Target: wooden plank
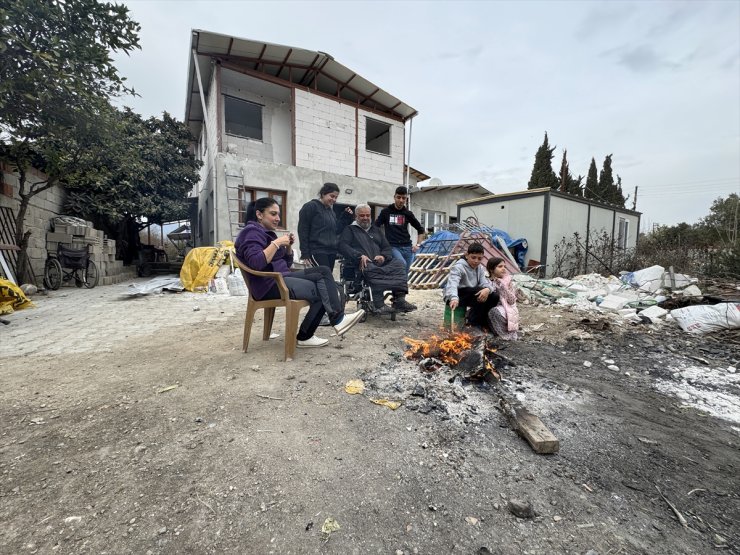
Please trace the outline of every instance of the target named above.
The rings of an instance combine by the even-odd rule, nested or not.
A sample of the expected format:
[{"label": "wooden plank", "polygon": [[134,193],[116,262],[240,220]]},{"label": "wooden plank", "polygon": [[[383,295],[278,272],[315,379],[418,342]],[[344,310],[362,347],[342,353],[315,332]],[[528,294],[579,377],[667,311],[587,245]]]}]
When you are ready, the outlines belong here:
[{"label": "wooden plank", "polygon": [[537,454],[551,454],[559,451],[559,441],[537,416],[531,413],[524,408],[517,408],[515,411],[515,416],[517,431],[530,445]]}]

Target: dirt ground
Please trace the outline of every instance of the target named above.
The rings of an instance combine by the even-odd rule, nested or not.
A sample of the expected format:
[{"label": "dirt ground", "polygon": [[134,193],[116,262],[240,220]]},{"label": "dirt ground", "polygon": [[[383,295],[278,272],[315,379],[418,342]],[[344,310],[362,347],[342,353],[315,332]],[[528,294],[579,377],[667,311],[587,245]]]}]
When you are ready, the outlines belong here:
[{"label": "dirt ground", "polygon": [[[661,382],[694,383],[686,372],[728,372],[740,353],[737,332],[694,338],[667,324],[661,327],[623,324],[604,316],[572,312],[565,308],[521,306],[525,338],[499,350],[517,365],[504,369],[503,387],[539,417],[560,440],[559,454],[538,456],[497,411],[491,386],[473,384],[442,374],[425,374],[403,356],[403,336],[422,338],[442,322],[442,304],[437,291],[415,291],[409,297],[420,309],[393,322],[371,318],[326,348],[299,350],[294,362],[282,363],[283,337],[261,342],[261,316],[253,331],[249,353],[240,352],[245,298],[168,293],[124,299],[120,285],[84,290],[68,288],[35,299],[37,308],[15,312],[0,330],[0,419],[0,553],[123,553],[552,554],[673,554],[740,553],[740,423],[732,418],[732,404],[740,393],[737,380],[711,387],[731,406],[728,418],[717,418],[656,387]],[[511,499],[530,504],[534,518],[519,518],[510,511]],[[368,389],[361,395],[347,395],[344,383],[363,378]],[[371,403],[371,397],[401,401],[397,411]],[[274,332],[283,333],[282,314],[277,316]],[[573,329],[591,334],[584,339],[571,338]],[[339,527],[326,533],[328,519]],[[669,503],[683,516],[683,526]]]}]

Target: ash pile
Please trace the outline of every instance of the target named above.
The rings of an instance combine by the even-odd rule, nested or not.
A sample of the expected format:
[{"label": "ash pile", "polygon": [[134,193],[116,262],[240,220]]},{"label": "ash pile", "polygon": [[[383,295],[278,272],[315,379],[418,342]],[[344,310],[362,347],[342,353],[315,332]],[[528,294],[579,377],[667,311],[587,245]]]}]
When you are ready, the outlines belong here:
[{"label": "ash pile", "polygon": [[442,420],[455,419],[463,423],[477,423],[503,417],[498,406],[498,396],[503,392],[513,395],[516,384],[506,378],[510,368],[515,366],[514,362],[499,354],[491,337],[466,333],[451,334],[435,334],[424,340],[404,338],[407,349],[403,355],[394,354],[394,359],[389,363],[367,372],[362,376],[365,386],[374,396],[399,401],[408,410],[439,416]]}]

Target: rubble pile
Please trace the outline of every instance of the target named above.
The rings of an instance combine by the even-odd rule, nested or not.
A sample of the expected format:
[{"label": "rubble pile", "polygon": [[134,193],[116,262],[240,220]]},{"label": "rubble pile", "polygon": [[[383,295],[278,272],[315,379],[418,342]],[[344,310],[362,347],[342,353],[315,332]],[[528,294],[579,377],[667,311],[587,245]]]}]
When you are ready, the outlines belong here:
[{"label": "rubble pile", "polygon": [[[740,317],[736,303],[718,303],[715,308],[688,306],[674,310],[668,310],[672,307],[702,303],[703,295],[697,284],[697,279],[657,265],[634,272],[625,273],[619,278],[614,276],[604,277],[598,274],[588,274],[569,279],[558,277],[550,279],[539,279],[527,274],[517,274],[514,278],[522,294],[532,303],[558,304],[578,310],[611,314],[629,322],[656,324],[675,319],[682,329],[691,333],[706,333],[715,329],[740,329]],[[712,320],[711,326],[698,325],[696,320]],[[719,316],[713,316],[712,312],[718,312]]]}]

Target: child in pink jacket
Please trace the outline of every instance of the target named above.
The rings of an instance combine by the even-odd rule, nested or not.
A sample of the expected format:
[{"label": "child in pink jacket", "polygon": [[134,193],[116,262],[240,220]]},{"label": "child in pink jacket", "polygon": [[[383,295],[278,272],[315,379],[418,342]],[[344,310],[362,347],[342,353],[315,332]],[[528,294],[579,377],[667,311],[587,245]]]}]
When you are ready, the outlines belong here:
[{"label": "child in pink jacket", "polygon": [[513,282],[511,274],[507,271],[503,258],[494,257],[489,259],[486,266],[490,279],[496,287],[500,299],[498,304],[488,311],[489,324],[494,333],[504,340],[518,340],[519,316],[518,309],[516,305],[516,287]]}]

